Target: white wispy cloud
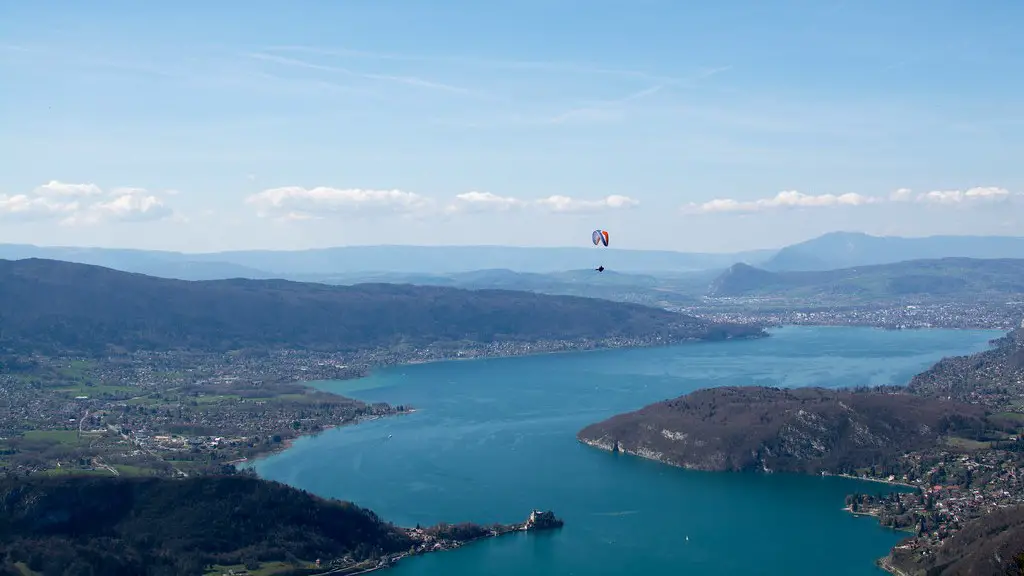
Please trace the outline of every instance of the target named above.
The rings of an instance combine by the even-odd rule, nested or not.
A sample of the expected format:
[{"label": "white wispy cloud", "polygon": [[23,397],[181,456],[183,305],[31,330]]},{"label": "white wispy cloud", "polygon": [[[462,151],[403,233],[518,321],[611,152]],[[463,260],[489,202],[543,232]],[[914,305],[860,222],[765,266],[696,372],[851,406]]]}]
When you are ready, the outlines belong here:
[{"label": "white wispy cloud", "polygon": [[[9,221],[32,221],[58,219],[62,225],[69,225],[153,221],[172,217],[174,212],[160,197],[142,188],[115,188],[107,195],[97,184],[70,184],[53,180],[36,188],[29,194],[0,194],[0,218]],[[101,201],[100,196],[111,199]]]},{"label": "white wispy cloud", "polygon": [[666,85],[679,85],[706,78],[730,70],[732,66],[705,67],[683,76],[675,76],[634,69],[613,68],[578,62],[512,60],[471,57],[377,52],[342,48],[330,48],[296,45],[264,47],[263,52],[269,52],[331,56],[339,58],[452,64],[497,69],[519,69],[635,78]]},{"label": "white wispy cloud", "polygon": [[887,196],[874,196],[855,193],[810,195],[796,191],[782,191],[773,197],[753,200],[739,200],[728,198],[715,199],[701,203],[689,203],[682,207],[683,212],[691,214],[730,213],[750,213],[792,208],[810,208],[853,207],[886,203],[907,203],[953,205],[962,205],[975,202],[1004,201],[1021,194],[1015,194],[1004,188],[994,187],[975,187],[965,190],[945,190],[916,193],[907,188],[901,188],[894,191]]},{"label": "white wispy cloud", "polygon": [[258,52],[244,54],[250,58],[289,67],[336,73],[359,78],[403,84],[410,86],[467,95],[482,94],[478,91],[462,87],[413,76],[372,73],[358,71],[342,67],[317,63],[299,59]]},{"label": "white wispy cloud", "polygon": [[268,189],[250,196],[244,202],[255,208],[261,217],[271,217],[292,220],[317,218],[332,214],[362,214],[367,215],[391,213],[413,214],[430,210],[434,205],[434,201],[415,193],[398,190],[359,189],[355,188],[343,189],[320,186],[309,189],[297,186],[289,186]]},{"label": "white wispy cloud", "polygon": [[657,85],[634,92],[619,98],[593,102],[568,110],[553,117],[543,119],[542,123],[560,124],[575,120],[588,120],[605,118],[619,115],[625,106],[633,102],[655,94],[661,90],[663,86]]}]

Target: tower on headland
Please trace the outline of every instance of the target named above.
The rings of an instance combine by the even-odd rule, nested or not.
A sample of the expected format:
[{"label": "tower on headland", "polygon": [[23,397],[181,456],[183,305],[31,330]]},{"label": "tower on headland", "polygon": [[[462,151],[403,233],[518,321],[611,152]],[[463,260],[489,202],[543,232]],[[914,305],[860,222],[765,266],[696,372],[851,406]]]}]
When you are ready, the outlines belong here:
[{"label": "tower on headland", "polygon": [[522,528],[525,530],[541,530],[545,529],[558,528],[563,525],[563,521],[557,518],[553,511],[543,511],[536,509],[532,510],[528,519]]}]

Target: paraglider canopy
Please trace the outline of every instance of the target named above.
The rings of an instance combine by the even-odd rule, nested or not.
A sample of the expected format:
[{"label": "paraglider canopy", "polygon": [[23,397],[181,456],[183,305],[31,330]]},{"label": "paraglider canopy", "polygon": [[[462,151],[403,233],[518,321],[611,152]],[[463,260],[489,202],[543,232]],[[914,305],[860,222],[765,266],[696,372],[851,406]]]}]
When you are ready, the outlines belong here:
[{"label": "paraglider canopy", "polygon": [[594,230],[592,234],[592,240],[594,245],[603,245],[607,247],[609,244],[609,235],[607,231],[602,230]]}]

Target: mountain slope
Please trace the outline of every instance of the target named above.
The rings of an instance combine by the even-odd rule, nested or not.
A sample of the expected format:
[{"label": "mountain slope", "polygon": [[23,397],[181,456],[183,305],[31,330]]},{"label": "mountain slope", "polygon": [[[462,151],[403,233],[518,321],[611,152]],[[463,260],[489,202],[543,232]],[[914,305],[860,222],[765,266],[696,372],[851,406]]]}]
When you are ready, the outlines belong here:
[{"label": "mountain slope", "polygon": [[872,299],[912,296],[934,296],[964,298],[973,298],[988,294],[1011,294],[1024,293],[1024,259],[992,259],[945,258],[934,260],[916,260],[888,264],[822,271],[773,272],[737,263],[713,281],[708,293],[712,297],[753,297],[806,298],[810,297],[839,296]]},{"label": "mountain slope", "polygon": [[472,341],[476,342],[637,338],[660,339],[667,341],[694,338],[720,338],[762,333],[758,328],[714,325],[699,319],[644,306],[586,298],[496,290],[471,291],[445,287],[378,284],[341,286],[273,280],[224,280],[187,282],[127,273],[99,267],[55,261],[32,259],[0,262],[0,347],[21,350],[104,353],[109,346],[127,349],[165,350],[182,348],[222,350],[256,347],[350,350],[399,345],[423,346],[444,342]]},{"label": "mountain slope", "polygon": [[765,269],[775,271],[813,271],[892,263],[909,260],[952,258],[1024,258],[1024,237],[976,236],[936,236],[916,238],[871,236],[867,234],[848,232],[834,232],[783,248],[761,265]]},{"label": "mountain slope", "polygon": [[78,477],[0,481],[0,560],[9,570],[18,561],[43,574],[101,574],[113,576],[148,574],[202,574],[208,564],[235,565],[250,561],[331,559],[350,554],[360,560],[373,554],[408,550],[413,541],[405,532],[383,521],[372,512],[346,502],[325,500],[282,484],[240,476],[190,478],[183,480]]},{"label": "mountain slope", "polygon": [[971,522],[939,546],[934,554],[923,556],[902,548],[897,548],[883,561],[910,576],[942,576],[975,575],[1019,576],[1024,574],[1024,507],[1019,506],[999,510]]}]

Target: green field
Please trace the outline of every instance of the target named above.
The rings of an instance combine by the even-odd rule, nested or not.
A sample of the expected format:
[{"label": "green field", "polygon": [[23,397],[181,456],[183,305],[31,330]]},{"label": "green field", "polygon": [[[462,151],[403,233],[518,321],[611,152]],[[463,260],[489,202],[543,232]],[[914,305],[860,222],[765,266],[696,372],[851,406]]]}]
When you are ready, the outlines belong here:
[{"label": "green field", "polygon": [[150,476],[154,474],[153,470],[144,467],[120,464],[116,464],[112,466],[123,476]]},{"label": "green field", "polygon": [[75,360],[70,362],[68,366],[63,366],[57,370],[61,376],[66,378],[81,379],[87,378],[87,373],[93,366],[92,362],[84,360]]},{"label": "green field", "polygon": [[219,565],[215,565],[208,570],[204,576],[220,576],[224,574],[229,574],[231,570],[236,574],[245,574],[249,576],[274,576],[278,574],[289,572],[298,568],[311,568],[313,565],[299,566],[283,562],[267,562],[261,564],[258,569],[251,571],[245,569],[244,565],[233,565],[229,566]]},{"label": "green field", "polygon": [[24,438],[28,440],[39,440],[48,441],[59,444],[72,445],[78,444],[80,441],[77,430],[29,430],[24,433]]},{"label": "green field", "polygon": [[972,450],[987,449],[991,447],[991,442],[982,442],[964,438],[952,436],[945,439],[947,445],[956,448],[967,450]]},{"label": "green field", "polygon": [[51,468],[37,472],[37,474],[45,476],[62,476],[79,475],[102,476],[113,476],[108,470],[102,469],[86,470],[88,469],[80,469],[72,467],[61,467],[59,468]]},{"label": "green field", "polygon": [[1017,423],[1024,426],[1024,413],[1016,412],[1004,412],[994,415],[996,417]]},{"label": "green field", "polygon": [[22,576],[41,576],[39,572],[34,571],[29,568],[28,565],[22,562],[18,562],[14,564],[14,565],[21,575]]},{"label": "green field", "polygon": [[130,386],[108,385],[101,384],[95,385],[80,384],[72,386],[67,386],[63,383],[56,390],[70,396],[77,396],[82,395],[92,397],[101,396],[105,394],[115,395],[116,394],[130,394],[137,393],[140,389]]}]

